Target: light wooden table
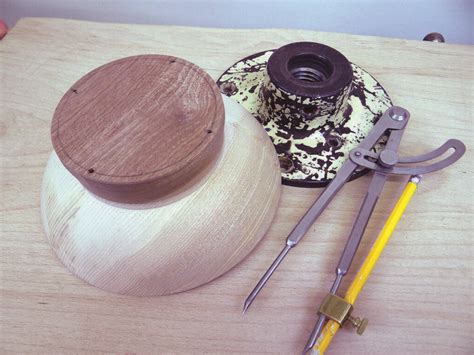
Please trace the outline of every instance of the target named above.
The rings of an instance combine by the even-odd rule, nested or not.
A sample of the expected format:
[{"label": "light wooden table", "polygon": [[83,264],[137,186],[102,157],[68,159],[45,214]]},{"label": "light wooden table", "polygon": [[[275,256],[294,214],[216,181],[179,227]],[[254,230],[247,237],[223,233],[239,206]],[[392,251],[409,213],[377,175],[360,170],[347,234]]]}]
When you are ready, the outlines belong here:
[{"label": "light wooden table", "polygon": [[[334,47],[375,76],[387,89],[395,103],[410,110],[412,118],[402,143],[402,154],[418,154],[438,146],[451,137],[462,139],[468,147],[468,154],[454,166],[425,178],[356,305],[356,314],[370,318],[369,328],[362,337],[347,329],[339,333],[330,349],[334,354],[419,353],[432,354],[473,353],[473,153],[473,48],[465,46],[293,30],[230,30],[93,23],[53,19],[26,18],[20,21],[0,43],[1,61],[1,208],[1,315],[0,348],[2,352],[66,353],[72,352],[157,353],[300,353],[316,319],[316,310],[332,282],[334,268],[369,180],[366,176],[346,186],[299,246],[293,250],[261,294],[246,316],[241,315],[242,302],[279,250],[289,232],[321,190],[285,187],[276,220],[268,234],[251,255],[231,271],[208,285],[177,295],[152,298],[134,298],[107,293],[86,284],[69,273],[52,253],[42,230],[39,207],[40,184],[47,159],[51,151],[50,123],[55,106],[72,83],[97,66],[125,56],[148,53],[176,55],[196,63],[216,78],[228,66],[241,58],[258,51],[301,40],[321,42]],[[381,198],[355,261],[355,267],[360,264],[403,186],[402,179],[392,178]]]}]

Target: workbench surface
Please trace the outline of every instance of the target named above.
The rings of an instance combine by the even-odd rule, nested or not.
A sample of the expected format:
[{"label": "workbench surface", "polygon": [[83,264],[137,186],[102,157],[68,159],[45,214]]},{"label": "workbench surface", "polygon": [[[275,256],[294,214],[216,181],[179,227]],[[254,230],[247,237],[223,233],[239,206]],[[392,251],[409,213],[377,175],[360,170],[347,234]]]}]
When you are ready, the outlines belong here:
[{"label": "workbench surface", "polygon": [[[179,294],[161,297],[139,298],[111,294],[91,286],[72,275],[54,255],[42,230],[39,204],[42,175],[51,149],[50,124],[55,107],[66,90],[77,80],[95,67],[116,59],[132,55],[155,53],[179,56],[201,66],[216,79],[231,64],[248,55],[295,41],[315,41],[334,47],[376,77],[388,91],[395,103],[408,109],[412,116],[401,145],[401,154],[419,154],[437,147],[450,138],[462,139],[468,147],[467,155],[453,166],[425,177],[355,306],[355,314],[370,319],[369,325],[363,337],[346,328],[337,335],[328,352],[336,354],[415,353],[435,354],[470,353],[473,348],[473,153],[473,47],[446,44],[295,30],[233,30],[97,23],[55,19],[24,18],[0,41],[1,63],[1,208],[0,351],[5,352],[65,353],[71,352],[156,353],[274,353],[297,354],[302,350],[316,319],[316,310],[332,284],[335,267],[370,178],[366,176],[348,184],[338,195],[298,247],[291,252],[245,316],[241,315],[243,301],[281,248],[287,235],[322,190],[284,187],[276,219],[268,234],[251,255],[229,272],[205,286]],[[342,288],[346,289],[404,186],[406,178],[390,178],[369,225],[352,270]]]}]

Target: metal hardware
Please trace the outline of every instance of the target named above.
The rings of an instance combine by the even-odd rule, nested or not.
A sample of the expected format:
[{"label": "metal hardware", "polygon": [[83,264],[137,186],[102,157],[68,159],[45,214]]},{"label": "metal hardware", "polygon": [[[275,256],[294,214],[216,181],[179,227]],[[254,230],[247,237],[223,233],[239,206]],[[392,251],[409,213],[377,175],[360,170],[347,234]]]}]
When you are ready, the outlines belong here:
[{"label": "metal hardware", "polygon": [[336,295],[332,294],[328,294],[323,301],[321,305],[318,313],[319,313],[335,321],[341,325],[343,325],[350,315],[352,311],[353,306],[342,298]]},{"label": "metal hardware", "polygon": [[389,116],[393,119],[397,121],[402,121],[408,118],[409,116],[408,111],[400,107],[395,106],[389,109]]},{"label": "metal hardware", "polygon": [[352,314],[353,309],[353,305],[348,302],[342,298],[334,294],[331,293],[326,296],[321,305],[318,313],[328,318],[333,320],[342,326],[344,326],[347,322],[357,329],[357,334],[362,335],[366,328],[368,324],[368,319],[364,318],[353,317]]},{"label": "metal hardware", "polygon": [[[448,141],[436,150],[419,156],[399,158],[397,151],[410,116],[409,112],[403,108],[394,106],[387,110],[359,146],[350,152],[350,157],[341,167],[334,178],[294,228],[287,238],[283,249],[252,291],[245,301],[243,312],[247,310],[263,287],[291,249],[297,245],[338,192],[350,178],[354,171],[362,166],[374,170],[373,176],[366,195],[350,233],[336,269],[336,277],[330,291],[335,296],[344,277],[348,272],[365,230],[386,180],[389,174],[402,174],[417,175],[438,170],[452,164],[462,157],[465,151],[465,146],[461,141],[453,139]],[[310,350],[314,345],[328,317],[322,311],[303,352]],[[397,165],[397,163],[403,164],[423,162],[439,157],[450,149],[454,149],[453,153],[441,161],[424,166],[406,167]],[[371,151],[372,147],[385,135],[389,136],[384,150],[378,154]],[[363,330],[365,322],[361,321],[358,328]]]},{"label": "metal hardware", "polygon": [[[295,42],[276,49],[268,50],[243,58],[226,70],[216,82],[222,92],[246,108],[261,124],[271,139],[279,156],[290,159],[294,167],[281,170],[283,184],[301,187],[326,187],[334,177],[339,169],[348,158],[348,152],[358,146],[386,110],[392,106],[391,99],[380,83],[362,68],[351,62],[336,50],[325,45],[312,42]],[[367,173],[369,169],[356,169],[350,179],[355,179]],[[384,142],[382,141],[372,149],[377,152],[383,150]]]},{"label": "metal hardware", "polygon": [[282,156],[278,156],[281,172],[289,172],[294,170],[294,164],[292,160],[287,156],[285,155],[280,155]]},{"label": "metal hardware", "polygon": [[[420,175],[411,176],[402,193],[386,221],[382,229],[365,259],[345,294],[344,299],[350,303],[354,304],[363,288],[378,260],[414,194],[421,179]],[[339,324],[333,320],[329,320],[326,325],[321,336],[317,340],[313,349],[314,353],[324,354],[335,335],[340,328]],[[359,334],[363,332],[369,320],[353,318],[351,316],[348,320],[356,326]]]},{"label": "metal hardware", "polygon": [[[377,154],[366,149],[357,148],[350,153],[350,159],[355,163],[361,166],[377,171],[391,174],[412,175],[420,175],[430,173],[444,168],[456,162],[464,154],[466,149],[464,144],[460,141],[455,139],[450,139],[440,147],[428,153],[421,155],[409,157],[404,157],[398,158],[398,155],[394,155],[391,151],[385,150]],[[439,158],[450,149],[454,149],[453,153],[441,160],[431,164],[422,166],[407,167],[403,166],[394,166],[398,163],[402,164],[415,163],[419,163]]]},{"label": "metal hardware", "polygon": [[[358,166],[352,159],[348,159],[339,170],[335,177],[329,184],[315,202],[306,213],[287,238],[285,246],[278,256],[266,272],[247,298],[244,304],[243,312],[245,312],[276,269],[291,249],[298,244],[315,221],[324,210],[338,192],[349,179]],[[384,134],[387,130],[391,130],[395,132],[404,128],[408,122],[409,114],[407,110],[407,119],[402,121],[394,120],[389,116],[389,110],[386,111],[357,149],[364,149],[368,150],[372,148]],[[346,266],[352,259],[343,262],[345,264],[338,268],[338,275],[340,275],[333,286],[335,289],[334,293],[338,290],[339,284],[346,272]],[[366,222],[361,221],[357,230],[365,229]],[[348,250],[348,252],[358,246],[359,242],[355,241]],[[383,187],[384,180],[377,183]],[[370,195],[377,198],[378,194]],[[389,139],[387,146],[391,144]]]},{"label": "metal hardware", "polygon": [[433,32],[428,34],[423,38],[423,41],[439,42],[444,43],[445,41],[445,39],[443,35],[437,32]]},{"label": "metal hardware", "polygon": [[356,331],[358,335],[362,335],[367,327],[368,323],[368,319],[366,318],[362,318],[362,319],[357,317],[355,318],[351,316],[349,316],[347,320],[352,324],[352,326],[356,328]]},{"label": "metal hardware", "polygon": [[220,89],[222,93],[228,96],[232,96],[237,90],[237,88],[235,84],[231,82],[226,82],[220,85]]}]

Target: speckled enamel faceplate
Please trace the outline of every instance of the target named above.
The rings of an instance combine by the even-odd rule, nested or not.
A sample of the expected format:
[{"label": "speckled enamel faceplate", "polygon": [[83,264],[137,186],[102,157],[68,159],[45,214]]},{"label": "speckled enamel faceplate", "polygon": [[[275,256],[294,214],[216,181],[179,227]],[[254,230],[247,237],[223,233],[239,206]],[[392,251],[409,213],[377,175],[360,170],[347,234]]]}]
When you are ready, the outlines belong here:
[{"label": "speckled enamel faceplate", "polygon": [[[268,61],[274,50],[270,50],[252,55],[236,63],[221,75],[217,82],[224,94],[233,98],[255,116],[261,123],[272,140],[280,159],[284,184],[309,187],[318,187],[327,185],[347,158],[350,151],[359,145],[386,109],[392,105],[389,96],[379,83],[368,73],[355,64],[351,64],[353,71],[353,79],[351,84],[345,87],[339,95],[322,99],[300,98],[275,87],[269,78],[266,69]],[[294,111],[295,103],[296,99],[298,107],[317,107],[316,112],[311,112],[311,118],[303,111]],[[360,170],[355,172],[352,179],[362,175],[364,171]]]}]

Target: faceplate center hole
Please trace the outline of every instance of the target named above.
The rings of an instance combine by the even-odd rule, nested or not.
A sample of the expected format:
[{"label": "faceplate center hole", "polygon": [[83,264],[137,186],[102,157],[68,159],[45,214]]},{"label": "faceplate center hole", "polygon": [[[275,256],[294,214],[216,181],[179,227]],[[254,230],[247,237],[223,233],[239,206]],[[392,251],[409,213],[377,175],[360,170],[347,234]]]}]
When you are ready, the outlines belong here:
[{"label": "faceplate center hole", "polygon": [[331,62],[326,58],[313,54],[301,54],[291,58],[288,62],[288,69],[292,76],[299,81],[306,83],[317,83],[325,81],[332,75],[334,68]]}]

